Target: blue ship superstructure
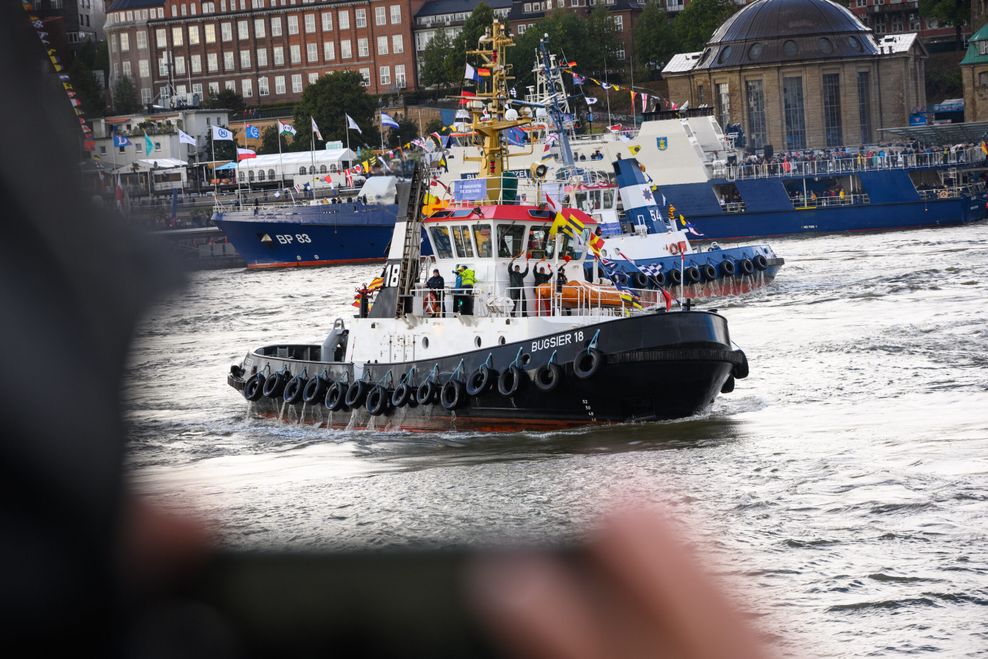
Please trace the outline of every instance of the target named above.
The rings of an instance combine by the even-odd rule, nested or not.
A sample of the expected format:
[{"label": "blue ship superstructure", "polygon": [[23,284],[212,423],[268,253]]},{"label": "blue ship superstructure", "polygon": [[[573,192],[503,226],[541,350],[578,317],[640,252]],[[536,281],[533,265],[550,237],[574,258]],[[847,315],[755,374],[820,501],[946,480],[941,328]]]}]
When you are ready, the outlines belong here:
[{"label": "blue ship superstructure", "polygon": [[636,158],[617,159],[613,164],[615,177],[624,211],[623,221],[603,222],[601,227],[605,245],[602,253],[637,288],[684,285],[683,294],[687,297],[733,294],[747,291],[771,282],[784,262],[768,245],[751,245],[727,247],[712,244],[700,252],[691,245],[688,234],[701,233],[675,213],[675,209],[656,200],[657,195],[662,198],[662,191],[646,177]]},{"label": "blue ship superstructure", "polygon": [[648,117],[634,141],[639,158],[677,213],[685,215],[706,241],[810,233],[886,230],[963,224],[985,218],[987,197],[981,176],[986,158],[979,146],[922,148],[915,145],[818,149],[803,149],[782,154],[756,155],[735,150],[707,109],[673,117],[668,112]]},{"label": "blue ship superstructure", "polygon": [[396,182],[393,177],[371,177],[357,197],[349,200],[329,199],[314,200],[305,204],[263,205],[241,210],[216,210],[212,220],[226,235],[250,268],[271,268],[363,263],[385,260],[398,212]]}]

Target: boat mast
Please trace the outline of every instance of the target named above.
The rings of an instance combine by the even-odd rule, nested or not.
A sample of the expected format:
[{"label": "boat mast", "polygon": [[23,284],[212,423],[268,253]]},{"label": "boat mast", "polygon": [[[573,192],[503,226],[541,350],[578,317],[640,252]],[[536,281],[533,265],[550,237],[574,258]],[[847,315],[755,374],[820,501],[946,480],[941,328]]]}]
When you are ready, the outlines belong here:
[{"label": "boat mast", "polygon": [[[468,51],[467,55],[475,55],[480,58],[482,67],[490,69],[490,84],[487,90],[476,94],[477,101],[471,102],[472,128],[481,138],[481,170],[479,176],[487,178],[487,201],[495,203],[502,200],[503,177],[508,157],[508,147],[502,142],[501,133],[508,129],[528,124],[531,120],[527,118],[518,118],[516,110],[508,110],[508,81],[514,79],[509,73],[510,69],[506,57],[506,48],[513,45],[513,41],[500,21],[494,20],[490,31],[480,38],[477,50]],[[484,118],[481,112],[485,108],[490,118]]]}]

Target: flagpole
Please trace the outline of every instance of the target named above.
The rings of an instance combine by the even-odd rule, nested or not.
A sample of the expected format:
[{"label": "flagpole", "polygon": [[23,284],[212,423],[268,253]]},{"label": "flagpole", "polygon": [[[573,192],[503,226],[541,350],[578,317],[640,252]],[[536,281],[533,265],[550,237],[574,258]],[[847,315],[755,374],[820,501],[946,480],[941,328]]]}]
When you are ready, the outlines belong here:
[{"label": "flagpole", "polygon": [[213,166],[213,177],[212,175],[214,199],[216,197],[217,189],[215,174],[215,141],[212,132],[210,132],[211,158],[211,163]]},{"label": "flagpole", "polygon": [[[314,119],[310,114],[310,153],[311,169],[315,172],[314,159],[314,155],[315,149],[314,144],[315,136],[315,132],[312,128],[312,124],[315,124]],[[312,199],[315,199],[315,173],[310,174],[310,187],[312,194]]]},{"label": "flagpole", "polygon": [[633,123],[633,128],[637,128],[637,123],[635,105],[634,84],[634,74],[633,51],[630,52],[630,65],[631,87],[631,92],[630,96],[631,100],[632,117]]},{"label": "flagpole", "polygon": [[281,123],[282,122],[278,121],[277,130],[278,134],[279,160],[279,167],[281,174],[281,178],[282,192],[285,187],[285,181],[283,163],[282,153],[281,138]]},{"label": "flagpole", "polygon": [[383,125],[383,117],[379,109],[379,128],[381,143],[381,148],[383,152],[384,148],[384,144]]}]

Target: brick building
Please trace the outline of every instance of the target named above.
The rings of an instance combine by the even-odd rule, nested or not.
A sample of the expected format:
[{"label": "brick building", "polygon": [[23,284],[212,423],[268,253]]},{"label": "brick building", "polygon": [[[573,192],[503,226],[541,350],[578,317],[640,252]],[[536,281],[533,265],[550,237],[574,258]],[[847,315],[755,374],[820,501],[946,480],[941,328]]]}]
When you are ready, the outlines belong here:
[{"label": "brick building", "polygon": [[623,46],[616,54],[620,64],[633,58],[634,43],[633,39],[634,21],[644,8],[646,0],[513,0],[508,19],[510,28],[513,33],[520,34],[531,28],[550,11],[564,9],[587,15],[598,5],[605,7],[610,15]]},{"label": "brick building", "polygon": [[75,47],[87,40],[98,41],[103,40],[103,28],[105,17],[104,0],[33,0],[33,13],[42,19],[61,18],[66,40],[70,47]]},{"label": "brick building", "polygon": [[[917,33],[922,41],[929,45],[940,43],[949,44],[956,41],[956,28],[948,23],[943,23],[932,17],[920,17],[918,0],[841,0],[842,4],[847,7],[862,23],[871,29],[876,37],[897,34]],[[970,33],[969,28],[965,28],[964,33]],[[975,4],[981,0],[972,0]]]},{"label": "brick building", "polygon": [[915,34],[885,36],[878,39],[848,9],[829,0],[757,0],[732,16],[714,33],[703,52],[675,54],[663,71],[672,101],[689,101],[691,107],[712,106],[721,125],[740,124],[751,147],[773,146],[776,150],[872,143],[880,139],[878,128],[907,126],[910,114],[925,107],[925,49]]},{"label": "brick building", "polygon": [[430,0],[422,5],[415,15],[414,32],[415,52],[418,65],[421,66],[420,58],[428,43],[439,30],[443,29],[450,38],[459,34],[463,25],[472,12],[482,1],[492,8],[494,15],[502,20],[506,20],[512,5],[512,0]]},{"label": "brick building", "polygon": [[415,88],[416,78],[411,16],[421,7],[422,0],[114,0],[107,13],[106,31],[109,42],[111,85],[123,75],[131,77],[144,103],[159,103],[166,106],[194,105],[212,92],[233,88],[250,105],[293,104],[300,99],[305,86],[332,71],[351,70],[362,74],[369,93],[384,94]]}]

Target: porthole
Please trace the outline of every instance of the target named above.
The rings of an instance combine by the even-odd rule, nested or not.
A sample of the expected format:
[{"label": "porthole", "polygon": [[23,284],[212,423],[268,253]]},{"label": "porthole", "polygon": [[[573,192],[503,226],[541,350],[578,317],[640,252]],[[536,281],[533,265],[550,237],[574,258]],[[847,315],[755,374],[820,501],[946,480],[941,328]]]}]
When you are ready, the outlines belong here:
[{"label": "porthole", "polygon": [[857,37],[853,36],[848,36],[848,42],[852,49],[858,52],[863,52],[863,46],[861,42]]},{"label": "porthole", "polygon": [[829,38],[824,37],[819,38],[819,48],[821,52],[826,55],[832,54],[834,49],[832,43]]},{"label": "porthole", "polygon": [[798,47],[795,41],[791,40],[786,40],[783,45],[783,52],[785,56],[790,57],[795,56],[798,52]]},{"label": "porthole", "polygon": [[482,344],[482,341],[480,336],[476,336],[474,341],[475,345],[475,347],[480,348]]},{"label": "porthole", "polygon": [[763,45],[760,43],[755,43],[750,46],[748,50],[748,56],[750,60],[756,60],[760,58],[762,54],[763,50]]},{"label": "porthole", "polygon": [[506,340],[504,336],[500,336],[498,340],[498,344],[503,346],[504,345],[506,344]]},{"label": "porthole", "polygon": [[720,64],[724,64],[731,56],[733,51],[732,46],[725,46],[720,52],[716,61]]},{"label": "porthole", "polygon": [[428,337],[423,337],[422,340],[422,347],[426,349],[429,347],[429,341]]}]

